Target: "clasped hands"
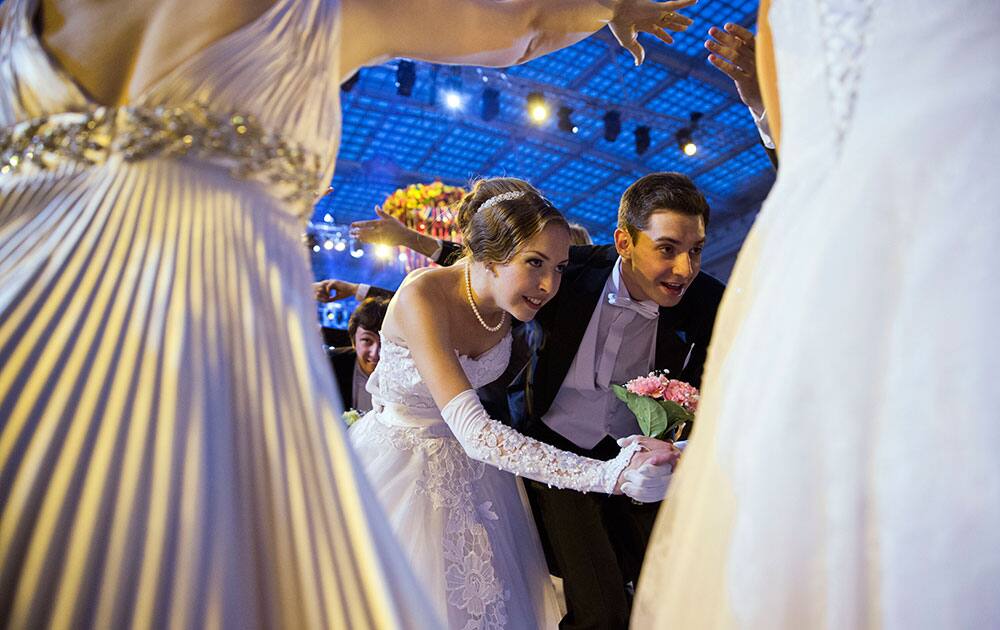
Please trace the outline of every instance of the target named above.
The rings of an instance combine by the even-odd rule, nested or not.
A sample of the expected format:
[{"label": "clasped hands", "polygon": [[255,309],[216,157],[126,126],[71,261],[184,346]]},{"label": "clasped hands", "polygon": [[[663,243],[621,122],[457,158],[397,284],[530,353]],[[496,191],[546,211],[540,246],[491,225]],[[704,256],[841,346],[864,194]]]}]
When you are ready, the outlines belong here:
[{"label": "clasped hands", "polygon": [[665,497],[673,471],[682,451],[673,443],[642,436],[634,435],[618,441],[619,446],[624,447],[637,442],[643,449],[635,453],[626,468],[621,474],[614,492],[624,494],[634,500],[643,503],[661,501]]}]

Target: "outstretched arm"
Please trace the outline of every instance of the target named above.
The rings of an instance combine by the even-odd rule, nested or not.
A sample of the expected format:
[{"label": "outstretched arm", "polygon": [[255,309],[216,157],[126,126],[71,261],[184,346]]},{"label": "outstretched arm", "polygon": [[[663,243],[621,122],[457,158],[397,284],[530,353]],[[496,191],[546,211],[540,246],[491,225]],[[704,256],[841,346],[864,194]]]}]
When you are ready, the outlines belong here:
[{"label": "outstretched arm", "polygon": [[383,62],[393,57],[407,57],[442,63],[504,67],[517,64],[573,44],[608,24],[620,43],[634,55],[638,65],[645,54],[635,38],[639,32],[647,32],[669,43],[673,41],[668,31],[685,31],[691,20],[675,12],[692,4],[697,0],[677,0],[662,2],[646,0],[342,0],[341,79],[347,78],[360,66]]},{"label": "outstretched arm", "polygon": [[761,0],[758,16],[758,31],[756,51],[756,62],[761,89],[763,103],[767,113],[771,134],[775,144],[776,150],[780,152],[780,143],[781,121],[776,69],[772,39],[768,18],[768,14],[771,4],[770,0]]},{"label": "outstretched arm", "polygon": [[769,126],[758,77],[756,62],[756,42],[752,32],[735,23],[727,23],[723,28],[713,27],[709,30],[710,39],[705,42],[705,47],[713,53],[709,57],[709,62],[733,80],[741,100],[750,110],[761,137],[762,143],[776,169],[778,165],[773,137]]},{"label": "outstretched arm", "polygon": [[455,243],[438,239],[407,227],[400,221],[376,206],[375,211],[379,218],[352,222],[350,228],[352,237],[364,242],[376,244],[382,243],[392,246],[403,246],[422,254],[441,266],[448,266],[457,261],[461,254],[461,246]]},{"label": "outstretched arm", "polygon": [[[435,400],[447,424],[470,457],[516,474],[549,484],[581,491],[620,492],[621,474],[627,469],[637,469],[646,462],[659,463],[672,462],[677,454],[670,449],[642,452],[646,443],[641,441],[624,448],[618,457],[608,462],[577,456],[525,436],[488,416],[466,377],[453,348],[448,325],[442,325],[437,316],[446,300],[426,278],[418,277],[402,286],[390,308],[383,330],[405,338],[419,373]],[[633,490],[638,494],[645,491],[641,479]]]}]

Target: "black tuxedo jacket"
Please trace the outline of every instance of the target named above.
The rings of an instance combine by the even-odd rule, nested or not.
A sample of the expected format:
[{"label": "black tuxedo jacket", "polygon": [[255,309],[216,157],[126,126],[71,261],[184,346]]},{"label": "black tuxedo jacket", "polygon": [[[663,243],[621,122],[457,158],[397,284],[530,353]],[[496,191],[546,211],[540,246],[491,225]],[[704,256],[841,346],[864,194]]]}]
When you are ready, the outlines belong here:
[{"label": "black tuxedo jacket", "polygon": [[353,397],[353,379],[357,354],[351,346],[339,348],[331,348],[328,352],[329,358],[334,372],[345,410],[353,408],[354,404]]},{"label": "black tuxedo jacket", "polygon": [[[539,312],[536,318],[542,329],[543,339],[524,376],[512,389],[512,405],[515,426],[524,432],[545,439],[544,433],[537,432],[541,419],[548,411],[576,355],[594,310],[603,296],[605,284],[612,271],[618,255],[613,245],[571,247],[569,262],[556,295]],[[699,387],[705,358],[716,314],[724,289],[722,282],[701,272],[694,280],[677,306],[659,309],[654,366],[658,370],[669,370],[670,377]]]}]

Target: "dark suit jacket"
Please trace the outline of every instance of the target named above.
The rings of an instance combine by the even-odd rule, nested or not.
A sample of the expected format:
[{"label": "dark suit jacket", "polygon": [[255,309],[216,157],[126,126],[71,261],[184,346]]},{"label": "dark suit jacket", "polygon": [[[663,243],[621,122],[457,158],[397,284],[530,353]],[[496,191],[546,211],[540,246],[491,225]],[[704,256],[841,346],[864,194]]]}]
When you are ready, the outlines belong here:
[{"label": "dark suit jacket", "polygon": [[353,379],[357,355],[353,348],[349,346],[348,347],[332,348],[327,352],[334,372],[343,403],[345,409],[353,408],[354,404],[353,397]]},{"label": "dark suit jacket", "polygon": [[[569,261],[558,292],[538,313],[536,320],[541,327],[543,336],[541,345],[524,376],[513,388],[512,405],[515,426],[525,433],[545,439],[545,432],[538,430],[568,372],[618,256],[613,245],[592,246],[572,246]],[[705,273],[699,273],[677,306],[659,309],[654,366],[658,370],[668,369],[671,377],[700,387],[702,370],[716,314],[724,289],[722,282]],[[690,351],[690,360],[684,365]]]}]

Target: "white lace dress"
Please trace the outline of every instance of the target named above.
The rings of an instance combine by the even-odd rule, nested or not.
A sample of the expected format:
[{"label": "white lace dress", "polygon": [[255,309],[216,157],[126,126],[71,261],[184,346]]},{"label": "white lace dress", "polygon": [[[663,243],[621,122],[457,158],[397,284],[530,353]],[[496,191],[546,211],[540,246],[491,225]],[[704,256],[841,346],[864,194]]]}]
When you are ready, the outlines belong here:
[{"label": "white lace dress", "polygon": [[720,310],[706,368],[699,417],[648,549],[633,617],[633,627],[695,629],[1000,628],[1000,387],[1000,282],[1000,127],[995,120],[1000,108],[1000,2],[975,0],[958,5],[929,0],[775,0],[770,10],[781,104],[782,140],[779,176],[739,257]]},{"label": "white lace dress", "polygon": [[[560,617],[536,529],[515,473],[555,485],[586,491],[610,491],[631,450],[626,449],[617,461],[601,462],[573,455],[528,438],[495,421],[483,418],[470,427],[464,422],[445,423],[405,346],[384,338],[380,362],[368,383],[375,409],[353,426],[348,435],[423,587],[450,628],[457,630],[556,628]],[[501,376],[509,359],[511,340],[509,333],[499,344],[476,359],[460,356],[459,360],[473,388],[484,385]]]}]

